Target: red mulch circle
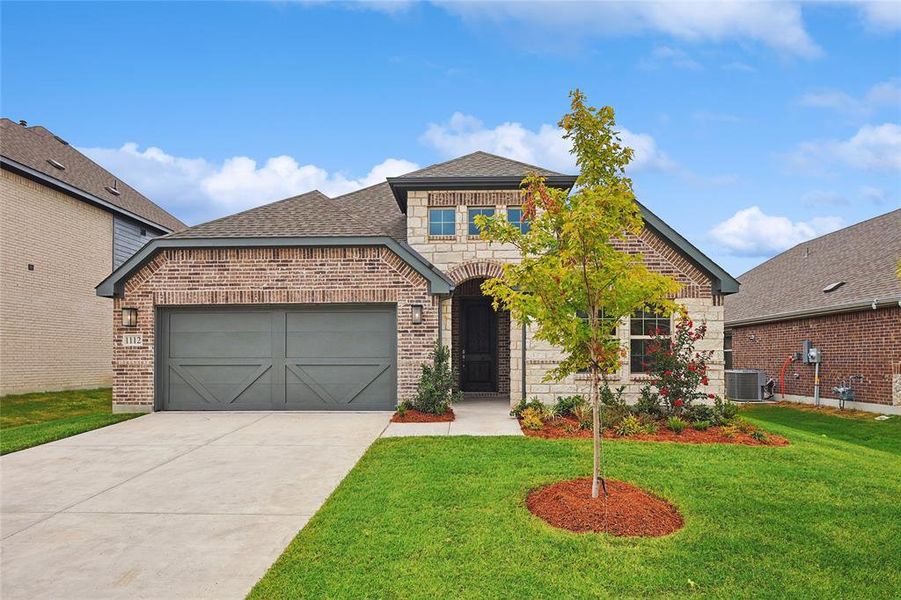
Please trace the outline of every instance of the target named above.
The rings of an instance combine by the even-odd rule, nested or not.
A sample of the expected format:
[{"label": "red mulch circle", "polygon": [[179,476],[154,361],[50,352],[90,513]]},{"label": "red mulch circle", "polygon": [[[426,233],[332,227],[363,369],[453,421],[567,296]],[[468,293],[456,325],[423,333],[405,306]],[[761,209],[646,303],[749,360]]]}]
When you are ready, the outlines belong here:
[{"label": "red mulch circle", "polygon": [[[641,434],[625,437],[620,436],[610,429],[604,429],[603,434],[603,439],[620,439],[638,441],[649,441],[672,442],[699,444],[737,444],[753,446],[788,446],[790,441],[780,436],[768,433],[765,440],[758,440],[743,432],[737,432],[731,437],[724,435],[721,427],[711,427],[703,431],[693,429],[689,424],[679,435],[662,424],[656,434]],[[552,419],[545,422],[542,429],[536,430],[522,428],[523,433],[528,436],[546,439],[591,438],[592,434],[591,429],[579,429],[578,421],[571,417],[566,416]]]},{"label": "red mulch circle", "polygon": [[400,423],[418,423],[441,422],[449,422],[455,420],[455,415],[452,409],[448,409],[444,414],[434,414],[422,412],[415,409],[407,409],[402,417],[396,412],[392,417],[390,421]]},{"label": "red mulch circle", "polygon": [[672,504],[628,483],[610,479],[606,480],[608,495],[604,497],[602,489],[600,496],[594,500],[591,496],[591,477],[559,482],[534,490],[527,496],[526,505],[531,512],[553,526],[575,532],[604,532],[619,536],[661,537],[670,534],[682,528],[684,524],[682,516]]}]

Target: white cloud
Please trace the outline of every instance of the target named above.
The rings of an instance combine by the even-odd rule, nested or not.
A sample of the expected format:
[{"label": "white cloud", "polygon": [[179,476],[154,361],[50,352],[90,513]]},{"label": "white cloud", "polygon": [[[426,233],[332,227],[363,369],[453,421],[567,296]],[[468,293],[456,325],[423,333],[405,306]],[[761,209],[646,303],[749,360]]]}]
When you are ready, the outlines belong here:
[{"label": "white cloud", "polygon": [[[543,124],[536,130],[531,130],[516,122],[505,122],[493,128],[486,128],[482,121],[475,117],[457,112],[453,114],[448,122],[441,124],[430,124],[420,140],[446,157],[453,157],[480,150],[563,172],[575,172],[576,168],[574,157],[570,152],[571,145],[564,139],[562,130],[554,125]],[[620,127],[620,135],[624,144],[634,149],[634,157],[629,171],[652,170],[672,170],[675,164],[658,146],[651,134],[635,133]]]},{"label": "white cloud", "polygon": [[668,66],[681,69],[694,70],[699,70],[704,69],[702,65],[691,57],[683,50],[666,46],[657,46],[652,52],[650,56],[640,61],[639,66],[641,68],[650,70]]},{"label": "white cloud", "polygon": [[757,71],[756,67],[737,61],[733,61],[726,64],[722,65],[722,69],[728,71],[744,72],[749,73],[753,73]]},{"label": "white cloud", "polygon": [[806,240],[823,235],[840,228],[843,224],[842,219],[837,217],[817,217],[807,221],[792,222],[788,217],[767,215],[757,205],[738,211],[730,218],[716,225],[710,232],[710,236],[729,253],[736,256],[759,257],[771,256]]},{"label": "white cloud", "polygon": [[788,158],[790,163],[794,168],[802,170],[824,170],[827,166],[836,165],[870,171],[896,172],[901,169],[901,125],[889,123],[878,125],[866,125],[860,128],[857,133],[847,140],[833,140],[811,141],[799,144],[797,148]]},{"label": "white cloud", "polygon": [[189,223],[199,222],[301,193],[317,189],[332,197],[383,181],[385,177],[399,175],[417,169],[419,165],[405,160],[390,158],[375,166],[362,178],[350,178],[341,173],[331,173],[320,167],[310,164],[302,165],[292,157],[284,155],[270,158],[261,164],[250,158],[242,156],[233,157],[217,164],[202,158],[184,158],[171,155],[154,146],[140,150],[137,144],[130,142],[119,148],[84,148],[80,150],[147,196]]},{"label": "white cloud", "polygon": [[798,101],[800,105],[809,107],[830,109],[856,115],[865,115],[870,114],[882,107],[897,108],[901,103],[901,81],[896,77],[872,86],[862,97],[857,98],[840,91],[830,90],[813,93],[808,93],[800,97]]},{"label": "white cloud", "polygon": [[738,40],[759,42],[784,53],[808,58],[817,57],[822,52],[806,31],[799,5],[788,3],[741,1],[703,2],[585,2],[523,1],[465,2],[441,1],[436,3],[447,11],[471,23],[487,22],[493,25],[515,23],[541,33],[533,38],[521,36],[531,43],[562,33],[570,37],[615,37],[651,32],[663,33],[676,39],[691,42]]},{"label": "white cloud", "polygon": [[890,201],[892,197],[892,193],[888,190],[881,188],[870,186],[862,186],[858,191],[859,196],[862,200],[879,205],[884,204]]},{"label": "white cloud", "polygon": [[901,29],[901,4],[894,0],[878,0],[860,3],[861,12],[865,23],[872,29],[879,31],[895,31]]},{"label": "white cloud", "polygon": [[806,193],[800,198],[805,205],[812,207],[827,205],[832,205],[836,206],[843,205],[847,205],[849,202],[848,198],[837,192],[820,190],[815,190]]}]

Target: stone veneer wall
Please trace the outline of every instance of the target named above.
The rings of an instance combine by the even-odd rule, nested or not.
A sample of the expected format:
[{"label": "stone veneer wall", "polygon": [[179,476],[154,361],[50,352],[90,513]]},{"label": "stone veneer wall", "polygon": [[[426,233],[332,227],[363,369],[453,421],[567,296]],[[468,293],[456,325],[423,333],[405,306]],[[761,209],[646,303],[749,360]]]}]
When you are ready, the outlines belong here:
[{"label": "stone veneer wall", "polygon": [[[116,411],[148,411],[154,408],[154,360],[156,307],[164,306],[197,305],[368,303],[389,303],[397,305],[398,399],[407,398],[414,393],[420,373],[420,364],[426,359],[438,334],[437,299],[429,294],[426,280],[392,252],[380,247],[315,248],[301,247],[208,249],[169,249],[162,252],[128,280],[123,297],[115,299],[113,366],[114,371],[113,404]],[[121,326],[120,309],[125,306],[138,308],[138,328],[125,328]],[[122,335],[140,333],[143,342],[141,347],[122,347]],[[422,325],[412,325],[409,306],[415,304],[424,305]]]},{"label": "stone veneer wall", "polygon": [[[518,191],[417,191],[408,193],[408,244],[459,284],[471,279],[496,276],[502,263],[520,261],[518,251],[510,245],[492,244],[468,234],[468,207],[494,206],[497,214],[504,214],[507,206],[519,206],[521,201]],[[707,321],[708,333],[704,341],[698,344],[698,349],[715,351],[708,373],[710,383],[704,391],[722,395],[724,391],[723,360],[723,316],[722,297],[713,295],[710,278],[665,241],[646,228],[640,235],[623,242],[622,249],[643,254],[645,262],[653,269],[676,278],[683,286],[678,298],[696,323]],[[573,376],[561,382],[547,383],[542,379],[560,358],[559,350],[534,338],[530,329],[523,340],[522,325],[510,320],[510,393],[511,405],[523,396],[522,375],[525,368],[526,396],[536,396],[546,403],[554,402],[557,396],[588,392],[588,381],[585,377]],[[428,235],[428,211],[430,207],[456,207],[456,235],[432,237]],[[628,400],[634,401],[645,380],[643,375],[631,375],[627,358],[618,375],[616,385],[625,385]],[[452,302],[447,298],[443,302],[442,340],[452,346]],[[617,328],[624,345],[628,345],[628,321]],[[522,346],[526,344],[526,364],[522,365]]]}]

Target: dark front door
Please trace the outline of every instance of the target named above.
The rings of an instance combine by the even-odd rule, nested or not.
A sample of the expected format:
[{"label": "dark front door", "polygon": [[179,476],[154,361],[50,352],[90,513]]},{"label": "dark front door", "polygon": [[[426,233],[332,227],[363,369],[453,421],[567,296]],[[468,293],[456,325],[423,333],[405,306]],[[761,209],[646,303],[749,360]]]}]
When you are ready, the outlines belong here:
[{"label": "dark front door", "polygon": [[474,392],[497,392],[497,315],[487,299],[463,300],[462,314],[463,322],[462,332],[463,362],[461,387],[463,391]]}]

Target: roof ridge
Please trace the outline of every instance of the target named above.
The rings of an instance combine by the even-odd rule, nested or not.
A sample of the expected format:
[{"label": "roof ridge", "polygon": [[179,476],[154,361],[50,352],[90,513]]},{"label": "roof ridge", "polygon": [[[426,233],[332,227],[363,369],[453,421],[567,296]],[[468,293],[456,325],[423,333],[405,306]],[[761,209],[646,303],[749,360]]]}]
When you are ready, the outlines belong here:
[{"label": "roof ridge", "polygon": [[528,169],[542,171],[548,174],[557,175],[565,175],[556,171],[518,160],[495,154],[481,150],[477,150],[472,152],[443,161],[429,165],[403,175],[397,176],[397,180],[408,177],[418,177],[417,173],[434,169],[464,160],[468,158],[480,155],[508,162]]}]

